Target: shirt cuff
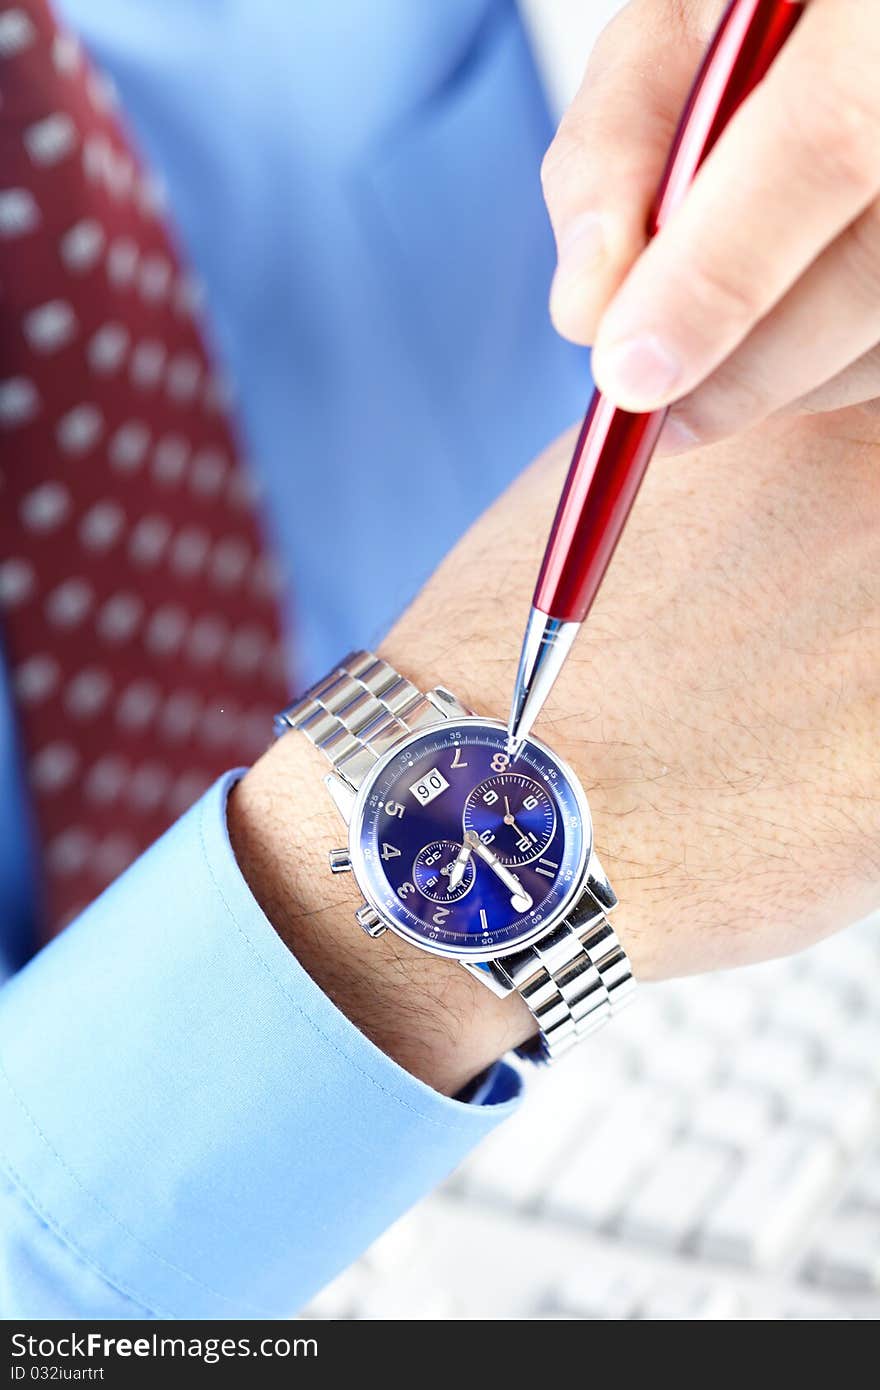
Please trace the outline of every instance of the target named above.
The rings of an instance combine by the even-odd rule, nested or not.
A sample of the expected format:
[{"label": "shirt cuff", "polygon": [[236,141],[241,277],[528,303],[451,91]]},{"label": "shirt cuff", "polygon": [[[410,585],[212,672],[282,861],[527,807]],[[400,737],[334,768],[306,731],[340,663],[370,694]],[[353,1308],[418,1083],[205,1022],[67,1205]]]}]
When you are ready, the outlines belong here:
[{"label": "shirt cuff", "polygon": [[217,784],[66,931],[22,970],[0,995],[0,1157],[23,1197],[54,1235],[140,1310],[161,1317],[268,1317],[289,1315],[349,1263],[402,1212],[444,1178],[514,1107],[521,1084],[514,1070],[502,1064],[480,1085],[470,1105],[446,1098],[412,1077],[367,1040],[322,992],[280,940],[249,891],[230,846],[225,817],[226,796],[240,773],[231,773]]}]

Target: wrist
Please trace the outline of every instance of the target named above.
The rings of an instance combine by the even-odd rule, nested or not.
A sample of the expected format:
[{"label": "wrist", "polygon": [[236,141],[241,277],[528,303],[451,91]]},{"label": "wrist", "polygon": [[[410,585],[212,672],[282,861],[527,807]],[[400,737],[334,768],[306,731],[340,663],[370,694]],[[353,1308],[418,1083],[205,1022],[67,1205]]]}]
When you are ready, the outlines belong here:
[{"label": "wrist", "polygon": [[[245,777],[230,800],[229,823],[234,849],[254,894],[284,941],[321,987],[368,1037],[407,1069],[436,1088],[454,1094],[501,1055],[535,1034],[536,1021],[517,992],[499,999],[456,962],[421,951],[390,931],[374,940],[359,931],[353,916],[363,897],[350,874],[329,875],[328,852],[346,843],[347,831],[322,784],[328,765],[302,735],[284,736]],[[515,583],[522,588],[519,605],[510,601],[483,631],[484,609],[478,602],[455,614],[464,639],[451,650],[448,641],[435,643],[431,636],[445,625],[430,621],[430,608],[447,590],[455,564],[455,553],[383,645],[382,655],[423,691],[442,681],[479,714],[504,715],[520,644],[516,617],[527,609],[526,583],[531,563],[524,561]],[[544,506],[558,484],[545,476],[554,463],[543,464],[544,479],[527,480],[514,490],[514,501],[537,482]],[[569,739],[557,750],[571,763]],[[491,512],[480,528],[492,532]],[[528,543],[537,550],[538,528]]]},{"label": "wrist", "polygon": [[535,1032],[535,1022],[517,994],[504,1001],[493,996],[455,961],[432,956],[390,932],[371,940],[359,929],[353,914],[363,899],[351,874],[331,875],[328,864],[329,851],[346,843],[348,833],[323,784],[327,763],[302,735],[292,732],[279,739],[237,785],[228,804],[228,822],[233,848],[248,885],[277,933],[316,982],[360,1031],[408,1071],[444,1094],[455,1095],[497,1059]]}]

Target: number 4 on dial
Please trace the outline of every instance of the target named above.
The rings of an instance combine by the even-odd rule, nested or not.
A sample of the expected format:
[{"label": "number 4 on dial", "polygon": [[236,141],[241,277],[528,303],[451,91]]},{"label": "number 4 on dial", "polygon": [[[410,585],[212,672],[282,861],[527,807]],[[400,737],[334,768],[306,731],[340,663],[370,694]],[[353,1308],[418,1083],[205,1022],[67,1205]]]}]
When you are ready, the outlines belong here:
[{"label": "number 4 on dial", "polygon": [[399,857],[402,851],[387,842],[383,842],[381,848],[381,857],[386,862],[395,857]]}]

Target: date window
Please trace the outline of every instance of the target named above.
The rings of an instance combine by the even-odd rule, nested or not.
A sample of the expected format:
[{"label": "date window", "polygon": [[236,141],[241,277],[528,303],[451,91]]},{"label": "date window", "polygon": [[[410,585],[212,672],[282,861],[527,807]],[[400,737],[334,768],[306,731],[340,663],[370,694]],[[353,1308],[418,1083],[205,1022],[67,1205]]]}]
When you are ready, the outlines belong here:
[{"label": "date window", "polygon": [[433,768],[408,789],[422,806],[426,806],[450,786],[450,785],[438,768]]}]

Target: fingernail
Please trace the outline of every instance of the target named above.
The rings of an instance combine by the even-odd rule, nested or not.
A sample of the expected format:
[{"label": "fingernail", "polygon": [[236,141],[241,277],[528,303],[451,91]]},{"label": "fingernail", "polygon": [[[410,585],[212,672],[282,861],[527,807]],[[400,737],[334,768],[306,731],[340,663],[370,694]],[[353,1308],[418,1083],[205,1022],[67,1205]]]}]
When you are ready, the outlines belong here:
[{"label": "fingernail", "polygon": [[672,454],[689,451],[700,443],[698,435],[686,424],[682,420],[670,415],[665,422],[657,442],[657,451],[661,454]]},{"label": "fingernail", "polygon": [[602,350],[597,368],[604,392],[626,408],[637,410],[648,410],[656,407],[672,394],[683,373],[683,367],[677,355],[656,335],[646,334],[618,342]]}]

